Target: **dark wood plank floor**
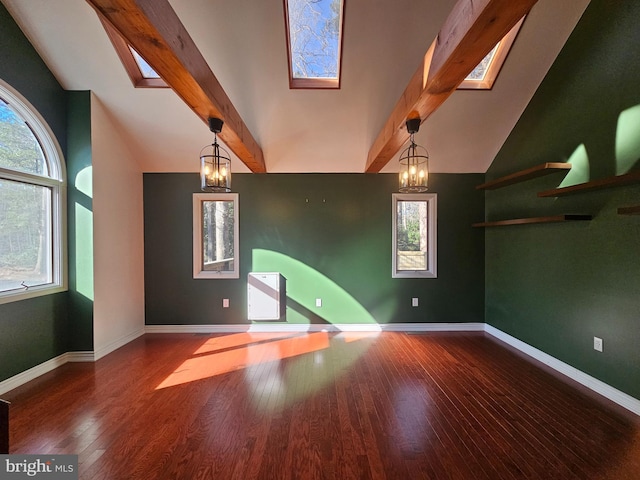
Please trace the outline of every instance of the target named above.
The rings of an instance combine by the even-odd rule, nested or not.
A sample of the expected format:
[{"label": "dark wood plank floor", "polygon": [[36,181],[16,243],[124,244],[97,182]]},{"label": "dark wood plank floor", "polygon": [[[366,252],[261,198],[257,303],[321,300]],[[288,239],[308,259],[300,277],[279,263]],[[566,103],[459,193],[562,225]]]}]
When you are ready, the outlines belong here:
[{"label": "dark wood plank floor", "polygon": [[308,334],[146,335],[93,364],[67,364],[5,395],[11,402],[11,453],[78,453],[82,479],[334,479],[338,480],[361,479],[640,479],[640,425],[639,418],[547,371],[481,333],[449,334],[336,334],[320,332]]}]

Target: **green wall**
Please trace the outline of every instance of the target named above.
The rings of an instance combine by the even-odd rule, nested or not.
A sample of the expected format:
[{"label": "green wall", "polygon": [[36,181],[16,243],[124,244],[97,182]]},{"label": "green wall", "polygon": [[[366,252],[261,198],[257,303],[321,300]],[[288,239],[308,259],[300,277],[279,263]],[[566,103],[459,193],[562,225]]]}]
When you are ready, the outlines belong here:
[{"label": "green wall", "polygon": [[[484,321],[640,399],[640,225],[638,217],[617,216],[616,207],[640,203],[639,185],[555,199],[537,199],[536,191],[637,169],[640,156],[640,35],[636,19],[640,17],[640,2],[593,1],[486,175],[490,179],[544,162],[571,160],[575,167],[569,176],[555,175],[479,195],[473,187],[485,179],[482,175],[433,175],[432,190],[438,193],[439,234],[438,279],[391,279],[391,194],[395,189],[395,175],[321,174],[234,175],[234,191],[240,192],[241,278],[237,280],[193,280],[191,273],[191,194],[199,190],[198,176],[191,174],[146,174],[144,179],[146,324],[234,324],[246,322],[246,277],[255,262],[261,270],[298,267],[309,283],[294,285],[303,296],[289,303],[289,322],[480,322]],[[69,174],[70,240],[77,238],[72,211],[77,203],[91,210],[91,200],[85,189],[75,190],[77,174],[90,165],[90,97],[87,92],[65,93],[1,4],[0,7],[0,77],[22,93],[47,120],[67,157]],[[70,350],[92,349],[92,296],[77,291],[77,246],[70,242],[71,292],[0,305],[0,381]],[[587,223],[536,225],[479,230],[468,226],[483,217],[493,219],[562,213],[593,213],[594,220]],[[592,349],[593,335],[604,338],[604,353]],[[317,294],[330,296],[320,310],[312,305]],[[410,298],[420,297],[420,308],[411,308]],[[221,309],[222,297],[231,299],[230,309]]]},{"label": "green wall", "polygon": [[[46,361],[67,351],[67,293],[51,295],[0,305],[0,382],[27,369]],[[66,155],[66,92],[62,89],[8,13],[4,6],[0,4],[0,78],[17,90],[34,105],[50,126],[63,150]]]},{"label": "green wall", "polygon": [[[0,3],[0,78],[22,94],[41,114],[53,132],[67,160],[67,169],[72,172],[76,163],[86,161],[86,149],[90,147],[90,112],[88,108],[89,92],[67,93],[58,83],[4,7]],[[70,301],[67,292],[55,294],[0,305],[0,382],[71,350],[90,350],[92,346],[91,320],[86,309],[79,313],[77,302]],[[71,267],[70,277],[75,273]],[[68,236],[73,237],[74,233],[70,232]]]},{"label": "green wall", "polygon": [[[473,187],[482,181],[483,175],[431,175],[430,191],[438,193],[438,279],[391,279],[391,242],[392,194],[396,189],[397,174],[335,174],[235,174],[232,189],[239,194],[240,236],[240,278],[236,280],[192,280],[192,194],[199,191],[199,177],[194,174],[144,174],[145,239],[145,299],[147,324],[247,324],[247,274],[252,271],[280,271],[289,276],[288,291],[297,293],[287,301],[289,323],[484,322],[484,234],[469,225],[483,216],[483,196]],[[411,297],[420,298],[420,307],[411,307]],[[230,298],[230,308],[222,309],[222,298]],[[315,297],[323,298],[323,307],[315,308]]]},{"label": "green wall", "polygon": [[[537,191],[624,173],[637,168],[640,151],[640,31],[636,23],[640,15],[640,2],[610,2],[593,0],[586,12],[487,173],[487,180],[541,163],[570,161],[574,166],[568,175],[557,174],[485,193],[487,219],[491,220],[561,213],[585,213],[595,215],[591,222],[504,227],[486,229],[486,319],[487,323],[635,397],[640,399],[640,218],[617,215],[617,207],[640,204],[640,186],[636,185],[557,198],[536,198]],[[593,336],[604,339],[604,353],[593,350]]]},{"label": "green wall", "polygon": [[77,92],[68,92],[68,120],[69,132],[67,161],[68,245],[68,256],[69,274],[68,278],[69,332],[69,351],[93,351],[93,236],[92,165],[91,124],[91,94],[87,90]]},{"label": "green wall", "polygon": [[10,15],[4,6],[0,2],[0,78],[17,90],[32,104],[45,119],[55,135],[65,155],[66,155],[66,96],[64,91]]}]

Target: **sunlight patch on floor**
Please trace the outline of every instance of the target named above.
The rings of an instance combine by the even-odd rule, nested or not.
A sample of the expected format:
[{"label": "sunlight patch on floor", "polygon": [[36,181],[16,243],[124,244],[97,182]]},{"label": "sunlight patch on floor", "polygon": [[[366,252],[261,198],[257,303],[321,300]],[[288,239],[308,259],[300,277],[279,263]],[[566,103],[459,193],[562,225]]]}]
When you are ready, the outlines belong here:
[{"label": "sunlight patch on floor", "polygon": [[195,355],[210,353],[218,351],[262,342],[271,341],[297,336],[300,333],[290,332],[245,332],[240,333],[210,338],[199,349],[194,352]]},{"label": "sunlight patch on floor", "polygon": [[[254,365],[272,362],[277,362],[282,359],[329,348],[329,334],[325,332],[317,332],[253,345],[249,345],[219,352],[212,352],[204,355],[200,355],[190,358],[184,362],[159,385],[155,390],[191,382],[242,369]],[[203,346],[197,350],[194,354],[202,353]]]}]

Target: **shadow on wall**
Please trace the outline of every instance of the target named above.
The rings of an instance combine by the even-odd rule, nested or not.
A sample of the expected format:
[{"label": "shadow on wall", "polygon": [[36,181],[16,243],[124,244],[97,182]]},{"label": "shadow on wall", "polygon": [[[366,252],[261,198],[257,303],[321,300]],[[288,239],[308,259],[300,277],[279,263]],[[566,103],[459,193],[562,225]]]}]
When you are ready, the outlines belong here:
[{"label": "shadow on wall", "polygon": [[[377,325],[376,320],[353,296],[326,276],[309,266],[297,260],[278,252],[261,249],[254,249],[252,253],[252,269],[256,272],[280,272],[287,280],[287,322],[298,324],[312,324],[316,323]],[[321,299],[321,306],[316,306],[316,299]]]}]

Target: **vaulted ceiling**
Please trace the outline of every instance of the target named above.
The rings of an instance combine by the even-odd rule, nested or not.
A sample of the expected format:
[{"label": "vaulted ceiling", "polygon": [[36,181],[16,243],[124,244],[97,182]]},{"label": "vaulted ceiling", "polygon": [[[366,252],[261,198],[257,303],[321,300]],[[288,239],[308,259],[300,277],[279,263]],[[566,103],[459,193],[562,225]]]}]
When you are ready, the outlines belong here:
[{"label": "vaulted ceiling", "polygon": [[[365,172],[369,151],[455,5],[457,0],[346,0],[341,86],[339,90],[289,90],[283,0],[168,0],[176,14],[262,152],[267,172]],[[198,168],[198,152],[213,139],[207,125],[170,89],[134,89],[94,9],[84,0],[1,0],[64,88],[70,90],[91,90],[129,146],[144,172],[195,172]],[[539,0],[527,17],[492,91],[457,90],[424,122],[415,140],[429,149],[432,172],[485,172],[520,116],[588,4],[588,0]],[[236,159],[232,169],[237,172],[249,172],[248,166]],[[398,171],[394,158],[383,166],[382,172]]]}]

